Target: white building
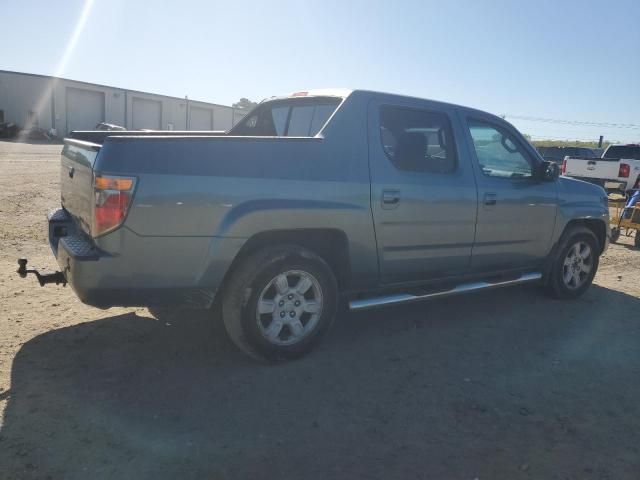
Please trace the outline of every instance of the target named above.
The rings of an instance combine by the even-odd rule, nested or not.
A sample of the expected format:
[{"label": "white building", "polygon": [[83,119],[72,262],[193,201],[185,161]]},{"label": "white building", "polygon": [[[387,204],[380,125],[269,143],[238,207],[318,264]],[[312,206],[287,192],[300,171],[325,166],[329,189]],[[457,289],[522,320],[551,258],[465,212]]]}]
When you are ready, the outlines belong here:
[{"label": "white building", "polygon": [[182,98],[173,97],[53,77],[0,70],[0,121],[13,122],[21,128],[40,128],[46,130],[55,129],[58,136],[64,136],[74,130],[92,130],[100,121],[123,126],[128,129],[183,130],[228,130],[246,114],[245,110]]}]

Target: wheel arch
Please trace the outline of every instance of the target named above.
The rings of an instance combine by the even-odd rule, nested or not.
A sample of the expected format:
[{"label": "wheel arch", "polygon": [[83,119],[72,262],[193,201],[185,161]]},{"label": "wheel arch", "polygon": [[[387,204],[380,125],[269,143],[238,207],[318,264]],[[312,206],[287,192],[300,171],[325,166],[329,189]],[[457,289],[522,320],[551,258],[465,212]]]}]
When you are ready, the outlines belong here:
[{"label": "wheel arch", "polygon": [[552,248],[549,253],[543,268],[543,276],[548,277],[552,267],[553,261],[556,257],[559,246],[570,230],[576,227],[582,227],[587,229],[593,233],[596,238],[599,245],[600,254],[602,254],[606,246],[607,238],[607,225],[604,219],[590,218],[576,218],[567,222],[554,243]]},{"label": "wheel arch", "polygon": [[564,229],[560,238],[563,238],[566,233],[573,227],[581,226],[586,228],[593,232],[598,242],[601,254],[605,250],[607,239],[607,227],[604,220],[591,218],[584,218],[582,219],[573,219],[566,224]]},{"label": "wheel arch", "polygon": [[245,257],[263,248],[278,245],[293,245],[311,250],[325,261],[334,273],[340,290],[346,289],[351,279],[351,272],[348,240],[345,232],[339,229],[329,228],[305,228],[301,229],[278,229],[259,232],[250,237],[244,244],[234,258],[221,283],[221,288],[224,288],[225,283]]}]

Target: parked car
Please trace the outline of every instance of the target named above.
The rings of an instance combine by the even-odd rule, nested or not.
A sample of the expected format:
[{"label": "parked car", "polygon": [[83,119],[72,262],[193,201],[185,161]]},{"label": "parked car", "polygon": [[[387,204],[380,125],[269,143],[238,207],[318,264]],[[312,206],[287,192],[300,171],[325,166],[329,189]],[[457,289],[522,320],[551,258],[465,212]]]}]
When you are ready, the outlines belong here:
[{"label": "parked car", "polygon": [[11,122],[0,122],[0,138],[12,138],[16,137],[19,131],[19,127],[15,124]]},{"label": "parked car", "polygon": [[632,190],[640,187],[640,144],[630,144],[626,145],[610,145],[604,152],[601,158],[597,159],[582,157],[568,157],[563,161],[562,168],[563,175],[576,178],[600,185],[609,192],[617,192],[626,194]]},{"label": "parked car", "polygon": [[[215,136],[129,132],[72,133],[62,152],[61,207],[49,213],[49,242],[62,271],[50,276],[38,274],[41,284],[68,282],[83,302],[100,307],[178,303],[208,308],[219,301],[226,328],[234,342],[247,353],[269,359],[292,358],[308,352],[330,327],[341,297],[353,311],[524,283],[541,283],[556,298],[576,298],[583,294],[592,281],[610,234],[607,199],[601,187],[559,176],[558,166],[542,159],[514,127],[500,118],[478,110],[433,101],[368,91],[308,91],[264,101],[226,134]],[[21,260],[20,274],[27,275],[26,260]]]},{"label": "parked car", "polygon": [[104,122],[100,122],[102,123],[97,124],[95,128],[96,131],[125,131],[126,129],[127,128],[118,125]]},{"label": "parked car", "polygon": [[541,154],[544,160],[551,161],[560,165],[566,156],[574,156],[586,158],[597,158],[598,156],[593,149],[582,147],[552,146],[546,147],[537,147],[538,152]]}]

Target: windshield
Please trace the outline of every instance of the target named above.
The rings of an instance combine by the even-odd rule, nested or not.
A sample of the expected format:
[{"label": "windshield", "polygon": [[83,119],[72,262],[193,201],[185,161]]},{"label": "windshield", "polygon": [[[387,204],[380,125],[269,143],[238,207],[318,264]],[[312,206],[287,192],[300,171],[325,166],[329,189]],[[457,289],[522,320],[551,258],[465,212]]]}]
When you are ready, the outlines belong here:
[{"label": "windshield", "polygon": [[606,151],[603,156],[603,158],[628,159],[633,159],[640,160],[640,145],[622,145],[620,146],[610,146]]},{"label": "windshield", "polygon": [[267,102],[260,105],[254,110],[234,128],[228,134],[238,136],[265,136],[312,137],[317,135],[341,102],[341,98],[333,97],[313,97],[307,98],[287,99]]}]

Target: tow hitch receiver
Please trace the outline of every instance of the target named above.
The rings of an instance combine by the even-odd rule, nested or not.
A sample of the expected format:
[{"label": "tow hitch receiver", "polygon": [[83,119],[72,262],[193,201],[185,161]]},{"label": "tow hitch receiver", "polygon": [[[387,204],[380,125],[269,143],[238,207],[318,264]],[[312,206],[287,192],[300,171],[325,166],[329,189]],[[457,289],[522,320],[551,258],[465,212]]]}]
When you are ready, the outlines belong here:
[{"label": "tow hitch receiver", "polygon": [[66,287],[67,281],[65,277],[62,272],[57,272],[49,274],[43,274],[39,273],[36,269],[26,269],[28,260],[23,258],[18,260],[19,267],[17,272],[21,278],[26,278],[27,274],[31,273],[35,275],[39,281],[40,287],[50,283],[54,283],[57,285],[61,284]]}]

